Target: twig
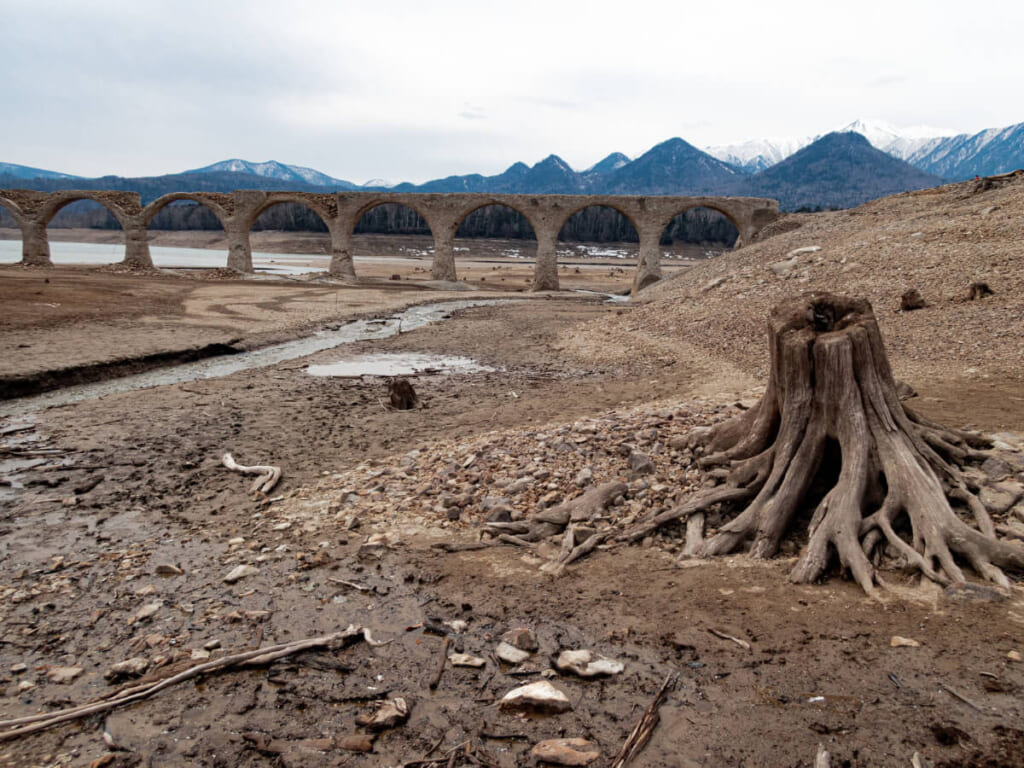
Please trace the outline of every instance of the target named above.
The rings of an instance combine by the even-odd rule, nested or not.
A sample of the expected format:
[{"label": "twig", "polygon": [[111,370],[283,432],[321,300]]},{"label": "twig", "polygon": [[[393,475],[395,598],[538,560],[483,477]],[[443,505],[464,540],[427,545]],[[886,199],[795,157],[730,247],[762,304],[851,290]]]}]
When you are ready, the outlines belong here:
[{"label": "twig", "polygon": [[751,649],[750,643],[737,637],[728,634],[709,627],[708,631],[715,636],[723,639],[731,641],[748,651]]},{"label": "twig", "polygon": [[237,666],[255,666],[267,664],[277,659],[303,651],[319,648],[330,648],[339,646],[347,640],[361,636],[368,642],[372,642],[369,631],[351,624],[346,630],[328,635],[261,648],[223,657],[194,666],[163,680],[133,686],[116,692],[110,697],[91,703],[49,713],[44,713],[0,722],[0,743],[28,734],[48,729],[61,723],[82,718],[146,698],[164,689],[197,676]]},{"label": "twig", "polygon": [[250,489],[250,494],[268,494],[278,482],[281,476],[281,467],[266,465],[245,466],[237,464],[230,453],[225,453],[221,461],[228,469],[240,472],[244,474],[257,474],[261,475]]},{"label": "twig", "polygon": [[331,577],[327,577],[329,582],[338,584],[349,587],[361,592],[366,592],[373,591],[373,588],[369,587],[353,582]]},{"label": "twig", "polygon": [[444,672],[447,661],[447,654],[452,642],[451,636],[446,635],[443,641],[438,665],[434,675],[429,684],[429,688],[432,690],[436,689],[440,682],[442,676]]},{"label": "twig", "polygon": [[661,687],[648,707],[627,738],[610,768],[623,768],[644,749],[660,720],[659,710],[669,692],[675,685],[677,678],[676,673],[670,673],[666,678]]},{"label": "twig", "polygon": [[940,682],[939,685],[942,689],[974,710],[980,712],[984,711],[983,708],[978,705],[951,687],[945,684]]}]

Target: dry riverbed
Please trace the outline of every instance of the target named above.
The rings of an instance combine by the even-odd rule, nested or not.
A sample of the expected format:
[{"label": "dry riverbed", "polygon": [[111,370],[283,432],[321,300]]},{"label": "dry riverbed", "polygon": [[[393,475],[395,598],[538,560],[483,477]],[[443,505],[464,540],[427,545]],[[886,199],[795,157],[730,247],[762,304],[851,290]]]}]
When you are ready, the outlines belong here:
[{"label": "dry riverbed", "polygon": [[[678,560],[678,532],[597,550],[556,578],[539,569],[551,551],[479,546],[485,520],[505,511],[510,518],[558,503],[602,482],[622,481],[626,489],[609,507],[608,520],[620,521],[667,507],[703,481],[678,442],[692,427],[730,415],[759,395],[757,379],[681,340],[622,351],[623,336],[611,338],[603,351],[580,340],[600,338],[601,325],[628,327],[638,308],[583,298],[519,296],[524,301],[460,310],[441,324],[228,376],[110,395],[3,420],[7,486],[0,486],[0,718],[8,720],[104,697],[135,674],[159,674],[248,649],[341,631],[352,623],[370,629],[374,641],[194,678],[142,702],[0,744],[0,763],[11,765],[271,766],[534,765],[533,746],[546,739],[583,737],[600,756],[591,765],[609,765],[665,678],[678,675],[651,741],[632,766],[809,766],[823,744],[841,766],[909,765],[915,751],[925,765],[1024,766],[1022,718],[1024,591],[1004,600],[987,590],[912,589],[897,572],[887,574],[894,595],[881,605],[838,576],[817,586],[791,586],[785,578],[799,542],[771,562]],[[1,272],[3,375],[24,374],[211,343],[232,343],[244,349],[414,303],[466,297],[399,289],[109,275],[95,270],[7,268]],[[451,374],[425,372],[411,378],[421,403],[412,411],[390,411],[384,379],[312,377],[306,367],[366,353],[456,355],[491,369]],[[509,713],[499,702],[512,688],[546,679],[567,696],[568,711],[547,715]],[[278,463],[285,475],[269,499],[249,496],[251,480],[221,466],[225,451],[242,463]],[[590,679],[553,668],[561,651],[584,649],[622,663],[622,672]],[[534,631],[538,647],[522,662],[506,663],[497,656],[503,634],[520,626]],[[408,718],[379,732],[356,721],[400,697]],[[481,658],[481,668],[447,666],[432,689],[443,651]],[[892,646],[894,635],[917,643]]]}]

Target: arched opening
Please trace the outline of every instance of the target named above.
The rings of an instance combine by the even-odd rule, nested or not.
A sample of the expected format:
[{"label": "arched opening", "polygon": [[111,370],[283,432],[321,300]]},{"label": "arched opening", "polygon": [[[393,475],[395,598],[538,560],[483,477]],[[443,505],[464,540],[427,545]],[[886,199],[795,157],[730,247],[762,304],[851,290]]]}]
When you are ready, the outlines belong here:
[{"label": "arched opening", "polygon": [[557,258],[559,282],[562,288],[595,290],[606,292],[619,292],[631,285],[638,258],[639,238],[636,227],[626,215],[611,206],[592,205],[574,213],[563,225],[558,236]]},{"label": "arched opening", "polygon": [[220,219],[214,211],[199,201],[184,197],[169,202],[161,206],[148,222],[147,233],[151,257],[155,266],[174,269],[198,269],[223,267],[226,261],[225,253],[228,249],[226,234]]},{"label": "arched opening", "polygon": [[682,266],[703,259],[712,258],[730,250],[734,247],[739,235],[736,225],[721,211],[705,207],[695,207],[687,210],[675,216],[663,232],[661,237],[662,265],[663,269]]},{"label": "arched opening", "polygon": [[3,200],[0,200],[0,264],[13,264],[19,262],[22,257],[22,235],[21,230],[11,211],[6,208]]},{"label": "arched opening", "polygon": [[250,241],[254,270],[279,274],[292,274],[329,270],[331,243],[328,227],[322,216],[314,209],[302,203],[294,201],[280,201],[271,203],[261,210],[251,226]]},{"label": "arched opening", "polygon": [[46,224],[51,260],[54,264],[70,264],[101,265],[117,263],[125,258],[125,237],[120,223],[111,210],[98,201],[85,197],[79,198],[71,197],[59,203]]},{"label": "arched opening", "polygon": [[503,204],[491,203],[478,207],[465,216],[457,229],[454,247],[460,280],[472,283],[485,283],[506,288],[522,288],[533,282],[536,259],[536,235],[528,219],[519,211]]},{"label": "arched opening", "polygon": [[399,280],[421,280],[430,278],[434,249],[434,239],[430,228],[424,217],[411,207],[399,203],[381,202],[373,205],[364,211],[355,226],[351,242],[351,250],[357,274],[363,276]]}]

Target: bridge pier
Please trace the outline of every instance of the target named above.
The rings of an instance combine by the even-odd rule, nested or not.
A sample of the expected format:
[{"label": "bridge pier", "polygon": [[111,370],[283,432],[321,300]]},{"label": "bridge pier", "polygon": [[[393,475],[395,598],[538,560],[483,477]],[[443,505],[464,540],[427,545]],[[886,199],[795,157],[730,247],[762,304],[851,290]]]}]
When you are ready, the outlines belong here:
[{"label": "bridge pier", "polygon": [[138,217],[123,223],[123,230],[125,241],[125,255],[122,264],[144,268],[152,268],[153,264],[148,241],[148,230],[144,219]]},{"label": "bridge pier", "polygon": [[535,231],[536,243],[535,273],[532,287],[532,291],[559,291],[559,281],[557,269],[557,241],[558,231],[547,230]]},{"label": "bridge pier", "polygon": [[23,245],[22,252],[22,264],[28,266],[52,266],[50,251],[47,233],[47,222],[38,218],[26,218],[21,222],[21,228]]},{"label": "bridge pier", "polygon": [[660,238],[662,229],[658,227],[645,227],[639,234],[639,242],[638,265],[634,280],[632,291],[634,295],[640,290],[662,279]]},{"label": "bridge pier", "polygon": [[226,230],[228,241],[228,254],[227,267],[236,271],[249,274],[254,272],[252,257],[249,225],[247,218],[235,216],[229,220]]},{"label": "bridge pier", "polygon": [[351,235],[354,225],[349,226],[348,222],[342,223],[334,222],[328,224],[331,243],[331,258],[329,272],[332,276],[347,278],[355,278],[356,276],[351,250]]},{"label": "bridge pier", "polygon": [[435,251],[432,264],[431,275],[434,280],[452,282],[457,281],[454,257],[454,244],[455,234],[454,227],[431,227],[434,234],[434,243]]}]

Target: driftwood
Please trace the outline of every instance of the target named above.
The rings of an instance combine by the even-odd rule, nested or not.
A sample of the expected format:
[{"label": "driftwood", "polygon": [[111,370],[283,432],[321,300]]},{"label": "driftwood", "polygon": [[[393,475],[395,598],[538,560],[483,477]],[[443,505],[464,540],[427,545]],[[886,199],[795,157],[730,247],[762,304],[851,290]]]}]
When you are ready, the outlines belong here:
[{"label": "driftwood", "polygon": [[654,730],[660,721],[659,710],[669,693],[675,685],[677,678],[676,673],[671,673],[666,678],[654,698],[630,733],[616,757],[612,763],[610,768],[623,768],[641,752],[648,742]]},{"label": "driftwood", "polygon": [[[987,459],[989,442],[976,433],[942,428],[901,403],[873,311],[866,300],[827,294],[810,294],[783,302],[772,312],[769,323],[771,370],[766,392],[757,405],[735,418],[692,433],[690,442],[704,470],[717,470],[718,485],[700,491],[683,504],[640,523],[619,537],[636,542],[669,522],[688,520],[718,505],[725,514],[739,511],[704,542],[699,530],[688,535],[694,546],[686,548],[704,556],[724,555],[746,545],[752,557],[766,558],[775,555],[787,530],[803,509],[809,512],[808,541],[789,578],[796,583],[811,583],[822,577],[835,557],[866,592],[873,593],[876,577],[872,560],[876,547],[888,543],[912,569],[943,585],[966,581],[956,556],[968,562],[976,573],[1008,591],[1010,583],[1001,568],[1024,569],[1024,546],[996,539],[993,522],[962,471],[962,465]],[[974,519],[972,527],[951,506],[954,502]]]},{"label": "driftwood", "polygon": [[194,677],[231,668],[266,665],[278,659],[301,652],[317,649],[337,649],[361,638],[374,645],[382,644],[373,640],[368,629],[350,625],[346,630],[328,635],[261,648],[223,657],[196,665],[164,679],[138,684],[119,690],[112,695],[88,704],[48,713],[44,713],[0,722],[0,742],[11,740],[28,734],[48,729],[62,723],[79,719],[103,712],[150,697],[160,691]]},{"label": "driftwood", "polygon": [[249,492],[254,495],[261,494],[268,494],[278,482],[281,476],[281,471],[280,467],[265,465],[246,466],[237,464],[230,453],[225,453],[222,459],[223,465],[228,469],[245,474],[256,474],[261,475],[251,487]]}]

